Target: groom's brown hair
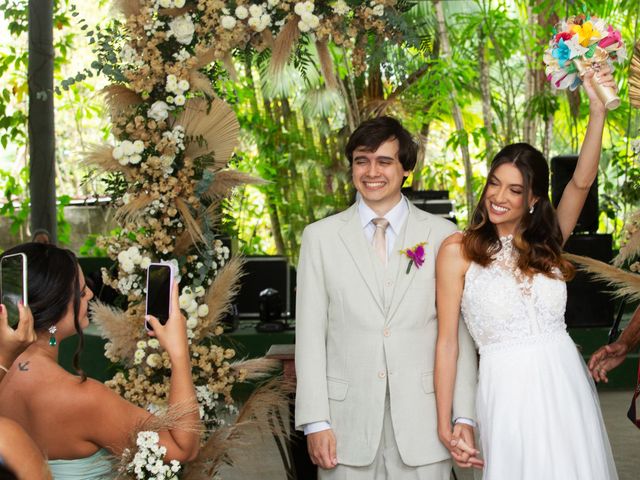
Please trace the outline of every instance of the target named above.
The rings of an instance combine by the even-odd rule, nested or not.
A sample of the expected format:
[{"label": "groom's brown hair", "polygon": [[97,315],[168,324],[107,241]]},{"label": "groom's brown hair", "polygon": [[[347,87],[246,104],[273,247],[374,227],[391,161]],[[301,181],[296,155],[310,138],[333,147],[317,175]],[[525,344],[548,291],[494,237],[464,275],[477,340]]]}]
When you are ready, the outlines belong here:
[{"label": "groom's brown hair", "polygon": [[351,167],[353,160],[353,153],[355,149],[360,148],[372,152],[377,150],[382,143],[389,140],[398,140],[399,146],[398,156],[404,170],[407,171],[413,170],[416,164],[418,147],[411,134],[403,127],[399,121],[392,117],[388,116],[382,116],[362,122],[351,135],[345,148],[345,153]]}]

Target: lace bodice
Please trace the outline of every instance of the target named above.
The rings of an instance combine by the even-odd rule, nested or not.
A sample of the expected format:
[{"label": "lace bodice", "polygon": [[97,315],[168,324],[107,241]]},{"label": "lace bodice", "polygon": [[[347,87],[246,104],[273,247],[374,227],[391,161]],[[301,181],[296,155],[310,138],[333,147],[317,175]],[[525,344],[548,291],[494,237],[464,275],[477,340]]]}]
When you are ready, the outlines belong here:
[{"label": "lace bodice", "polygon": [[494,257],[492,263],[485,267],[472,262],[466,274],[461,306],[461,310],[469,332],[479,348],[489,345],[565,330],[564,315],[566,304],[566,286],[564,281],[539,274],[529,277],[521,273],[516,266],[516,253],[512,245],[512,236],[500,238],[502,248]]}]

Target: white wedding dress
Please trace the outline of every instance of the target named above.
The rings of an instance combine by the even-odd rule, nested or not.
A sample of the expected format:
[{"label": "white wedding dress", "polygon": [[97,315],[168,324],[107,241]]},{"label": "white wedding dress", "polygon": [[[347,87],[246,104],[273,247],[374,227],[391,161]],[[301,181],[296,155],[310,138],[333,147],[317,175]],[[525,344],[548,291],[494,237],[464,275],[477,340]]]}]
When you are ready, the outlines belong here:
[{"label": "white wedding dress", "polygon": [[463,317],[480,353],[479,382],[476,402],[478,423],[484,460],[484,480],[601,480],[618,479],[595,388],[582,359],[567,332],[564,317],[566,301],[566,286],[563,281],[540,274],[528,278],[516,269],[511,237],[503,237],[501,250],[486,268],[472,262],[467,272],[461,306]]}]

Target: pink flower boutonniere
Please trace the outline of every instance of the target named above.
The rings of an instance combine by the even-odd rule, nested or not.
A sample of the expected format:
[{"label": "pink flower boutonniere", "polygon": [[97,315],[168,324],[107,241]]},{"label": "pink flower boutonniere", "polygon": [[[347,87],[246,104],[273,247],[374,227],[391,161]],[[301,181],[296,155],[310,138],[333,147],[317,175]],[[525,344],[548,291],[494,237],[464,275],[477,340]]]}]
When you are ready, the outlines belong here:
[{"label": "pink flower boutonniere", "polygon": [[415,245],[414,247],[399,251],[403,254],[409,259],[409,262],[406,271],[406,275],[410,272],[412,265],[415,264],[418,269],[424,264],[425,256],[425,251],[424,246],[428,242],[422,242]]}]

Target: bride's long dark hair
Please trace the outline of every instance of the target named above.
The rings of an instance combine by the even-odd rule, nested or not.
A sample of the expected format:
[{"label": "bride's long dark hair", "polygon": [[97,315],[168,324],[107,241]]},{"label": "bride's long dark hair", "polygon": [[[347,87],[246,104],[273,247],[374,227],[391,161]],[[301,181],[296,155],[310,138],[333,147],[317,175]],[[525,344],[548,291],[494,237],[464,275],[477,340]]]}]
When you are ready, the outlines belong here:
[{"label": "bride's long dark hair", "polygon": [[[564,279],[568,280],[574,276],[574,266],[561,256],[563,240],[556,213],[549,198],[549,170],[548,165],[542,153],[527,143],[515,143],[504,147],[493,159],[487,178],[491,178],[498,167],[504,164],[509,163],[517,168],[522,175],[524,187],[523,193],[525,213],[514,235],[513,244],[518,253],[518,267],[525,274],[541,273],[551,277],[556,277],[556,269],[559,269]],[[495,225],[490,222],[486,204],[487,183],[486,182],[470,223],[463,237],[463,250],[467,258],[483,266],[488,265],[501,247]],[[532,193],[537,199],[533,212],[529,213],[529,198]]]}]

